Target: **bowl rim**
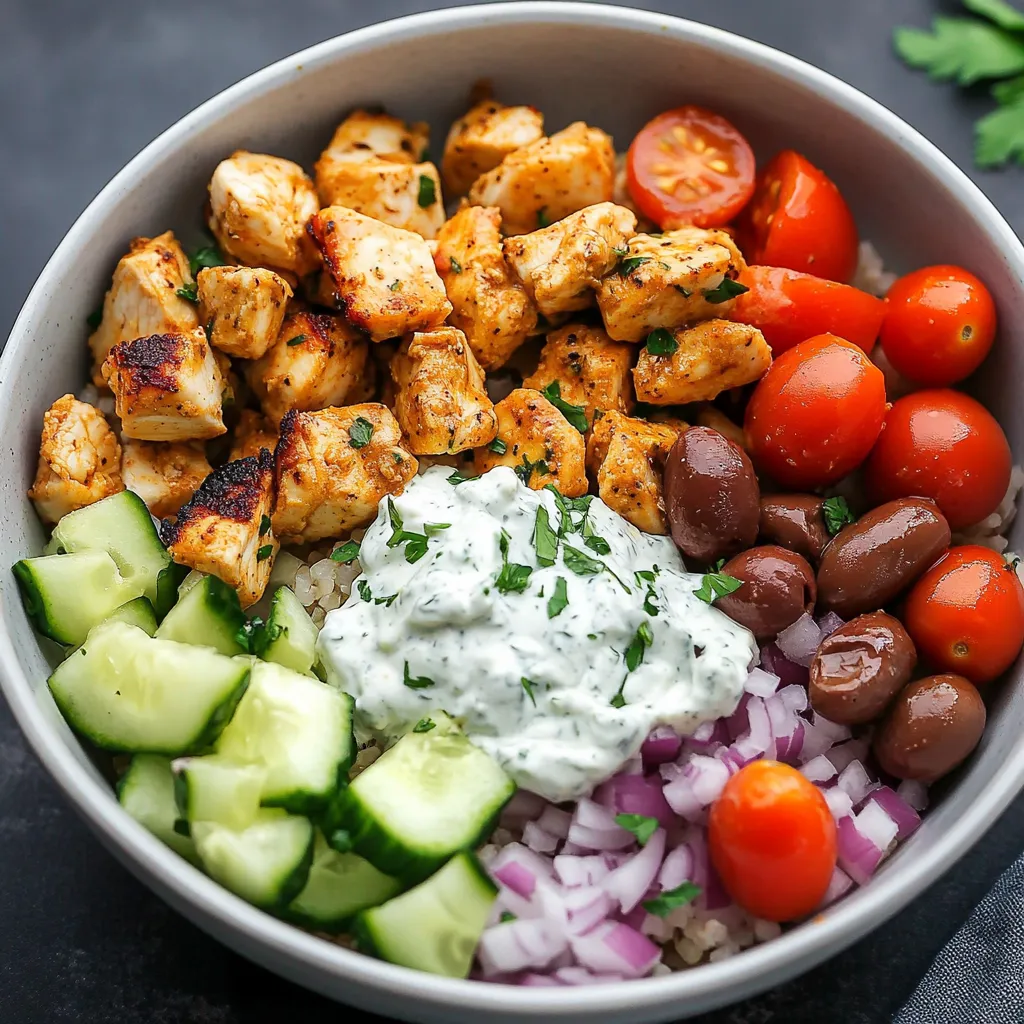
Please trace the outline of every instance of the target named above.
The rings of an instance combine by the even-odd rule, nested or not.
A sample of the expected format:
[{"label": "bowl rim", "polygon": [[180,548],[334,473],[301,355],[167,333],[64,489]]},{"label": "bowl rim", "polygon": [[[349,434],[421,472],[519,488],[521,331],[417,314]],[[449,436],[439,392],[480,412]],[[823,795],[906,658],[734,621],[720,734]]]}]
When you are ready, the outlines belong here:
[{"label": "bowl rim", "polygon": [[[981,795],[943,835],[900,868],[885,874],[814,922],[720,962],[666,976],[571,989],[516,987],[441,977],[391,965],[318,938],[245,903],[172,852],[119,808],[108,787],[83,769],[40,704],[18,662],[12,638],[13,624],[0,614],[0,686],[27,741],[77,811],[138,877],[173,895],[175,904],[202,927],[211,918],[255,945],[301,964],[306,972],[324,972],[362,987],[397,993],[407,1006],[415,999],[440,1008],[473,1007],[477,1012],[559,1015],[587,1013],[640,1016],[673,1003],[673,1014],[733,1001],[804,972],[885,922],[939,877],[978,840],[1024,784],[1024,746],[1019,745]],[[672,16],[601,4],[528,0],[436,10],[378,23],[329,39],[268,65],[207,100],[154,139],[117,173],[80,215],[47,262],[23,305],[0,360],[0,403],[11,401],[16,359],[31,341],[33,324],[42,319],[51,283],[66,271],[86,238],[103,223],[132,179],[187,144],[188,136],[299,75],[389,43],[492,24],[582,24],[673,38],[737,58],[811,90],[863,122],[929,170],[984,229],[1024,281],[1024,248],[992,203],[959,167],[888,108],[828,73],[786,53],[726,31]]]}]

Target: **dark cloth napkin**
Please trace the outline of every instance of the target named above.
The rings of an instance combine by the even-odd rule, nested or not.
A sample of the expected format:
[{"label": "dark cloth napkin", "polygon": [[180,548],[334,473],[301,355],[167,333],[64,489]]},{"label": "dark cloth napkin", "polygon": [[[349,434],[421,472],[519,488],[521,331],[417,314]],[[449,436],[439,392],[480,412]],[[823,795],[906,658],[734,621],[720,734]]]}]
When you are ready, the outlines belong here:
[{"label": "dark cloth napkin", "polygon": [[893,1024],[1022,1024],[1024,1020],[1024,860],[1023,856],[1007,869],[989,893],[939,955],[907,1003],[897,1015]]}]

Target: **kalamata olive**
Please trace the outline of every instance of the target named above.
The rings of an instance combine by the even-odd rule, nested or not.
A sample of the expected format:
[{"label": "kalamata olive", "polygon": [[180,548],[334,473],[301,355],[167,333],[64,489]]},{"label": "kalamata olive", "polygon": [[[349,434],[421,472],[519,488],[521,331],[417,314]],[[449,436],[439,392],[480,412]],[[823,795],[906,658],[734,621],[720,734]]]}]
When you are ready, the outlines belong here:
[{"label": "kalamata olive", "polygon": [[751,460],[740,447],[716,431],[706,427],[695,426],[689,428],[680,435],[667,456],[664,474],[664,492],[667,515],[673,539],[684,555],[701,563],[710,564],[752,545],[756,541],[759,512],[759,488]]},{"label": "kalamata olive", "polygon": [[742,585],[734,592],[716,601],[714,605],[735,621],[751,630],[759,640],[773,638],[805,613],[813,611],[816,595],[816,584],[813,570],[802,556],[776,545],[765,545],[749,549],[729,560],[720,570],[722,574],[742,581]]},{"label": "kalamata olive", "polygon": [[977,745],[983,733],[986,721],[985,705],[976,687],[963,676],[942,673],[912,682],[899,694],[875,737],[874,751],[879,764],[884,771],[897,778],[931,782],[948,773],[964,761]]},{"label": "kalamata olive", "polygon": [[885,605],[911,584],[937,560],[950,544],[950,527],[935,503],[925,499],[905,498],[882,504],[834,536],[822,554],[817,577],[820,607],[847,618]]},{"label": "kalamata olive", "polygon": [[816,564],[830,538],[822,512],[823,499],[814,495],[794,494],[773,494],[761,496],[758,540],[762,542],[776,544],[794,551]]},{"label": "kalamata olive", "polygon": [[809,693],[812,708],[828,720],[846,725],[861,724],[879,717],[910,677],[917,660],[915,646],[903,626],[896,618],[880,610],[859,616],[840,627],[822,641],[810,666]]}]

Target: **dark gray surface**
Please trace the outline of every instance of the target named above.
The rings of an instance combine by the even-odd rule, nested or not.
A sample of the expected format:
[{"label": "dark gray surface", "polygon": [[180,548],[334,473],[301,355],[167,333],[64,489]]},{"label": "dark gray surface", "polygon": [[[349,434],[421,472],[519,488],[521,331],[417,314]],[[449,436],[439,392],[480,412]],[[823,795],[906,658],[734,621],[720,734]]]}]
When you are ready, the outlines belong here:
[{"label": "dark gray surface", "polygon": [[[143,145],[199,102],[262,65],[310,44],[372,21],[437,6],[425,2],[335,0],[0,0],[0,282],[0,338],[5,337],[32,282],[62,235],[99,188]],[[134,881],[89,835],[25,747],[5,705],[0,708],[0,1021],[27,1024],[73,1021],[127,1024],[235,1024],[347,1013],[248,964],[194,929]],[[982,174],[970,168],[971,120],[988,105],[982,94],[967,98],[907,70],[890,54],[889,36],[896,23],[922,24],[942,5],[928,0],[670,0],[633,5],[698,18],[776,46],[827,69],[891,107],[969,170],[1018,231],[1024,224],[1024,171]],[[1024,800],[1019,800],[970,855],[906,911],[850,951],[789,985],[725,1011],[700,1018],[703,1024],[871,1024],[889,1020],[940,948],[1024,845]],[[613,69],[628,88],[628,69]]]}]

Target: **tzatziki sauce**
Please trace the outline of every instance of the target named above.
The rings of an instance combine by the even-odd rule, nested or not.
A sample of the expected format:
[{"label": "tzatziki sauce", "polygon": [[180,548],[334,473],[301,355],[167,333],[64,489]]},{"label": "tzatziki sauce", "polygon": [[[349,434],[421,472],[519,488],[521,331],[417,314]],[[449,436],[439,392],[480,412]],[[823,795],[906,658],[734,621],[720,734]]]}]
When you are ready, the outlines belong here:
[{"label": "tzatziki sauce", "polygon": [[459,722],[470,739],[498,762],[518,785],[555,802],[580,798],[634,757],[652,728],[667,724],[685,736],[703,722],[734,711],[757,650],[752,634],[694,594],[702,577],[687,572],[671,540],[642,533],[595,497],[565,499],[551,489],[531,490],[506,466],[467,481],[447,467],[434,466],[412,480],[399,497],[385,498],[360,544],[359,560],[363,571],[344,606],[329,613],[318,638],[319,655],[330,682],[354,697],[357,735],[389,743],[442,709]]}]

